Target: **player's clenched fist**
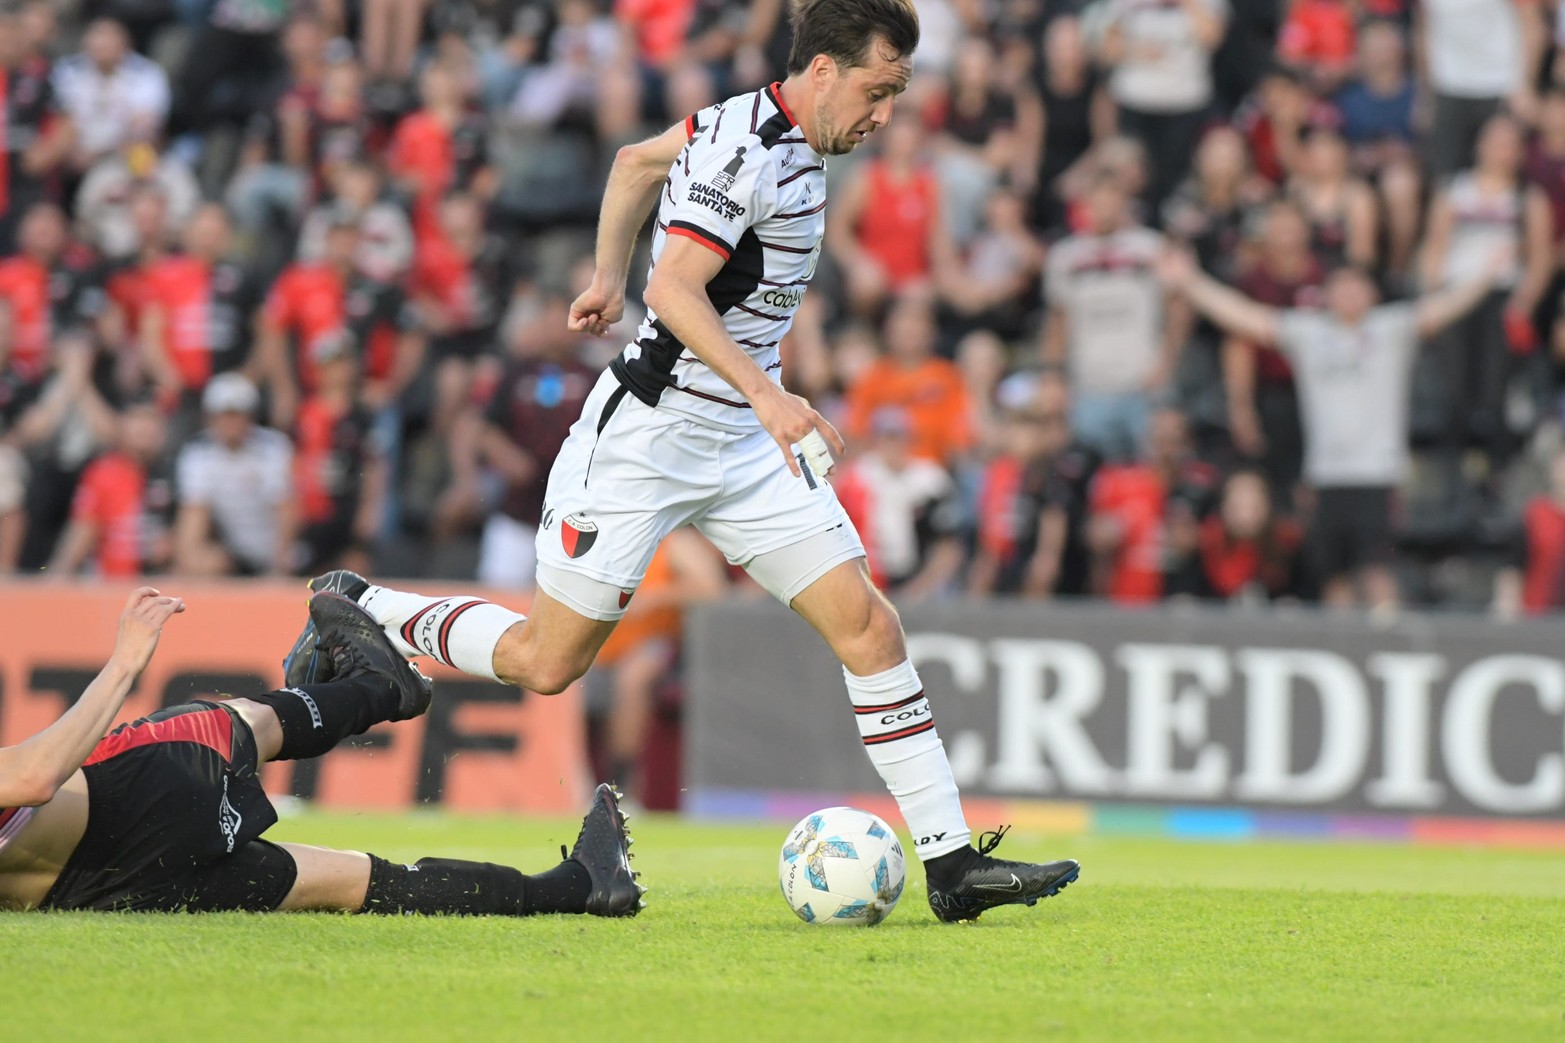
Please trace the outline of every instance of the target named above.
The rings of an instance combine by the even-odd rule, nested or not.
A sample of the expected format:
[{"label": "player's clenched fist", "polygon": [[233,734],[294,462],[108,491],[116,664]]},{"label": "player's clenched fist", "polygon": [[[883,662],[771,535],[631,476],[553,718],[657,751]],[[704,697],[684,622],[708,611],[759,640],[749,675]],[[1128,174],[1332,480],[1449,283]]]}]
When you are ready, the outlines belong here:
[{"label": "player's clenched fist", "polygon": [[623,288],[617,289],[600,286],[595,278],[592,285],[575,299],[571,306],[567,325],[569,330],[589,333],[595,336],[605,336],[612,325],[623,317]]},{"label": "player's clenched fist", "polygon": [[[751,404],[760,423],[780,446],[792,475],[803,476],[793,449],[794,445],[803,442],[812,435],[825,441],[833,452],[840,454],[845,453],[845,443],[834,427],[812,407],[805,398],[778,389],[755,400]],[[828,456],[824,470],[817,471],[823,475],[830,465]]]}]

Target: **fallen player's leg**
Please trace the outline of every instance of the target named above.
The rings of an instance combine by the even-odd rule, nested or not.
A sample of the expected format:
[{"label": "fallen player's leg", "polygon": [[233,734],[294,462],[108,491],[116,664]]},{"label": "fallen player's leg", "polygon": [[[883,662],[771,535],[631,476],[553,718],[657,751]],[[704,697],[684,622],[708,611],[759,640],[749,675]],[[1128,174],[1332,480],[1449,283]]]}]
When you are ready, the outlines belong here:
[{"label": "fallen player's leg", "polygon": [[[511,867],[441,858],[423,859],[411,867],[363,853],[272,842],[262,837],[277,817],[259,781],[258,768],[267,760],[315,756],[376,724],[417,716],[429,705],[430,689],[364,611],[340,595],[324,594],[311,600],[311,617],[331,680],[224,703],[202,701],[167,709],[117,729],[102,740],[55,797],[36,807],[14,834],[0,838],[0,903],[16,908],[183,911],[324,909],[359,912],[524,915],[565,911],[617,917],[637,914],[643,891],[629,865],[631,841],[612,789],[600,786],[573,850],[555,867],[530,877]],[[59,852],[42,870],[37,852]]]}]

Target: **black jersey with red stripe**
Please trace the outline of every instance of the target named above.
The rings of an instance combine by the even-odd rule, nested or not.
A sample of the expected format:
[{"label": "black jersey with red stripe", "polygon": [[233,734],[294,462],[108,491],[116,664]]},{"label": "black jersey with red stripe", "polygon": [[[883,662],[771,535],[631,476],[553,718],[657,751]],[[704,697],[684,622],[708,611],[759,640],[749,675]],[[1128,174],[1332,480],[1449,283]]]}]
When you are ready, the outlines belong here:
[{"label": "black jersey with red stripe", "polygon": [[[810,146],[782,98],[779,85],[730,98],[687,119],[688,140],[671,169],[660,205],[651,252],[654,269],[671,236],[683,236],[718,254],[725,263],[705,289],[731,337],[764,370],[780,381],[779,343],[791,325],[805,289],[815,273],[825,226],[825,159]],[[680,343],[651,310],[634,341],[611,365],[617,377],[641,402],[687,415],[699,423],[744,432],[758,424],[735,390]]]}]

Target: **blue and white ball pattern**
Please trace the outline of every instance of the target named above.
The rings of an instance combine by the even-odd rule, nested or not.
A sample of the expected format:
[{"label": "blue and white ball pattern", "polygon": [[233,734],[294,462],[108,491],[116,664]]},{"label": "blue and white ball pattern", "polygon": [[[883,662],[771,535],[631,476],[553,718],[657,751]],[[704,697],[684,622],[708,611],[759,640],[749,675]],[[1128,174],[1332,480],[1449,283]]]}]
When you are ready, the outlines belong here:
[{"label": "blue and white ball pattern", "polygon": [[791,830],[780,852],[779,879],[783,896],[798,917],[811,924],[872,926],[884,920],[894,909],[903,891],[906,873],[905,856],[893,830],[881,819],[861,809],[835,806],[809,814]]}]

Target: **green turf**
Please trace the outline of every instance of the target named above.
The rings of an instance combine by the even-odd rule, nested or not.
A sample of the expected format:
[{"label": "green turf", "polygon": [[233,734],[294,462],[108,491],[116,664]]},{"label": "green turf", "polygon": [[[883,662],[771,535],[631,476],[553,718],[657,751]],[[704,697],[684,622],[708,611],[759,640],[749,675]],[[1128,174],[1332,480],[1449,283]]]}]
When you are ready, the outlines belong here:
[{"label": "green turf", "polygon": [[[929,915],[917,869],[899,910],[878,929],[822,929],[795,921],[777,893],[773,870],[784,828],[696,826],[669,819],[637,820],[638,864],[653,887],[649,911],[630,923],[555,916],[523,921],[231,915],[187,917],[0,914],[0,976],[8,993],[0,1019],[2,1040],[604,1040],[779,1040],[1234,1039],[1559,1039],[1565,1035],[1565,853],[1291,844],[1220,845],[1113,838],[1055,839],[1013,832],[1001,852],[1013,857],[1071,854],[1084,862],[1083,881],[1033,909],[999,909],[973,925],[940,926]],[[542,867],[575,827],[562,823],[436,816],[310,816],[285,820],[274,835],[408,858],[434,853]]]}]

